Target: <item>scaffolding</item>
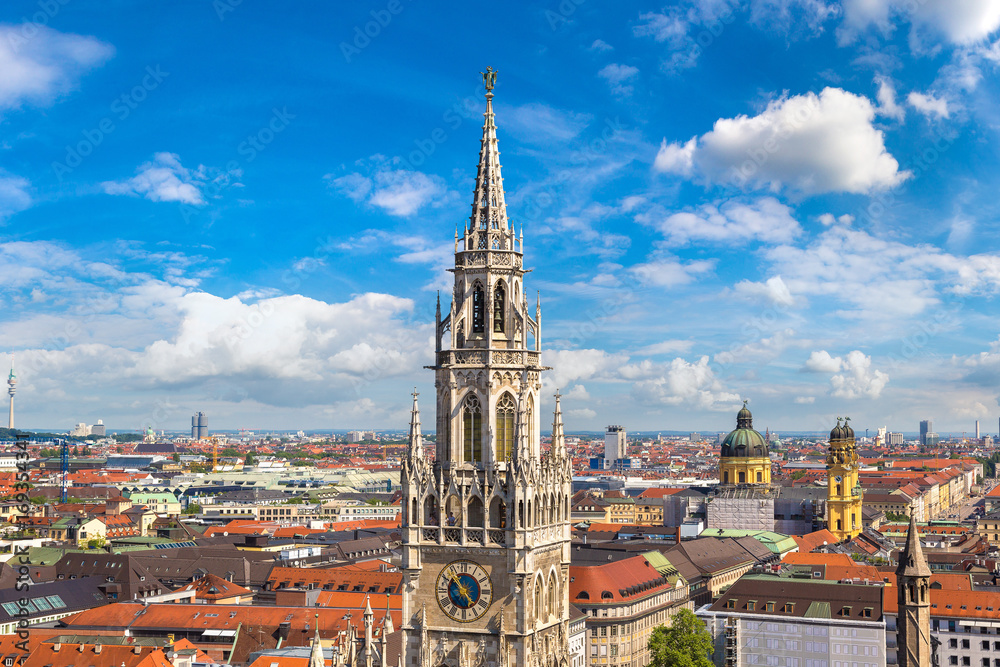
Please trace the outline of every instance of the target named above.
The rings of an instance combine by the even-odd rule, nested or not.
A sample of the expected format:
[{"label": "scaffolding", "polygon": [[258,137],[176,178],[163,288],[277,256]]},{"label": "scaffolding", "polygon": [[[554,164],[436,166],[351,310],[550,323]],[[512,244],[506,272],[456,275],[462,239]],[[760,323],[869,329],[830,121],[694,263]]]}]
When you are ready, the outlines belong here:
[{"label": "scaffolding", "polygon": [[726,621],[724,633],[724,656],[723,667],[738,667],[739,661],[739,619],[734,617],[728,617]]}]

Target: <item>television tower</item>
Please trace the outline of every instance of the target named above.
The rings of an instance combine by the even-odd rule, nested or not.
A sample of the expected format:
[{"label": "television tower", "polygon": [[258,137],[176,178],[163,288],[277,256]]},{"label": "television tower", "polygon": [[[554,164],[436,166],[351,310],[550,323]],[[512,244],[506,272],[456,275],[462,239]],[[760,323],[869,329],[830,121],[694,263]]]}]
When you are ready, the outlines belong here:
[{"label": "television tower", "polygon": [[14,396],[16,392],[16,385],[17,381],[13,366],[13,356],[12,354],[11,368],[7,382],[8,386],[9,402],[9,410],[8,429],[14,429]]}]

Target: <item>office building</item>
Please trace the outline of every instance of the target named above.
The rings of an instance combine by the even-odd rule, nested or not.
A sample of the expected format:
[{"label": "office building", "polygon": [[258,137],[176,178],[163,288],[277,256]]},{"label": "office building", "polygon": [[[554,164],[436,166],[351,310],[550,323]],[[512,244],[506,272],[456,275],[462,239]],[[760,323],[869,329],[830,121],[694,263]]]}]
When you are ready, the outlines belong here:
[{"label": "office building", "polygon": [[928,433],[933,431],[933,420],[922,420],[919,424],[919,438],[920,444],[925,445],[927,444],[926,440]]},{"label": "office building", "polygon": [[624,426],[615,425],[607,427],[605,435],[604,455],[609,465],[613,465],[616,460],[627,457],[626,432]]},{"label": "office building", "polygon": [[208,436],[207,418],[203,412],[198,412],[192,416],[191,434],[191,438],[195,440],[205,440]]}]

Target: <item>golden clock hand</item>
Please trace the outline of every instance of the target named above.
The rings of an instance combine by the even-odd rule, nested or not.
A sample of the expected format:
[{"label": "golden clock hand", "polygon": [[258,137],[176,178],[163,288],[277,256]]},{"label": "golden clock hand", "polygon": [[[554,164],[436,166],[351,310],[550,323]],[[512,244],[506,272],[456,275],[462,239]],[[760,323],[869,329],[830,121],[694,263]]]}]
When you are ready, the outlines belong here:
[{"label": "golden clock hand", "polygon": [[459,593],[467,599],[470,605],[474,603],[471,597],[468,592],[468,587],[463,586],[459,578],[455,574],[448,575],[456,585],[459,591]]}]

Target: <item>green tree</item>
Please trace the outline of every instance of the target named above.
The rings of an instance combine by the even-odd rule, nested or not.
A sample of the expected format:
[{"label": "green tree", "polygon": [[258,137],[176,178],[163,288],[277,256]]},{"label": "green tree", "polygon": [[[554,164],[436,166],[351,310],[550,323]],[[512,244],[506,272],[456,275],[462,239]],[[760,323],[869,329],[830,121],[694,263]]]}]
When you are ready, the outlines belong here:
[{"label": "green tree", "polygon": [[244,466],[252,466],[256,465],[256,459],[251,455],[253,454],[248,452],[244,460]]},{"label": "green tree", "polygon": [[184,514],[197,514],[202,511],[201,504],[191,502],[182,512]]},{"label": "green tree", "polygon": [[172,454],[172,459],[174,463],[179,463],[180,461],[180,454],[176,452]]},{"label": "green tree", "polygon": [[105,538],[99,536],[88,540],[87,545],[87,549],[100,549],[106,546],[107,542]]},{"label": "green tree", "polygon": [[675,614],[669,627],[663,626],[656,627],[653,631],[648,644],[651,655],[650,667],[715,667],[712,660],[713,640],[703,622],[690,610],[682,609]]}]

